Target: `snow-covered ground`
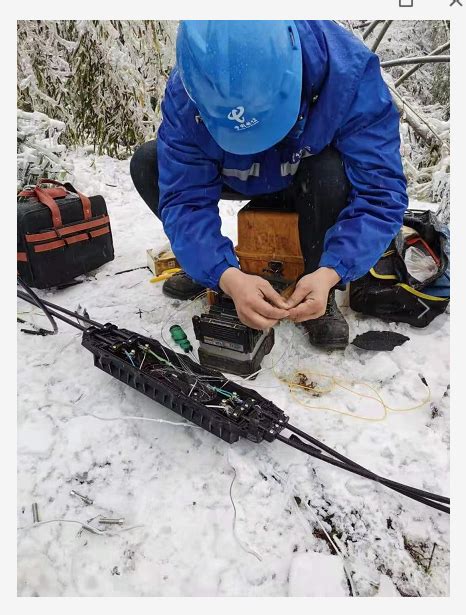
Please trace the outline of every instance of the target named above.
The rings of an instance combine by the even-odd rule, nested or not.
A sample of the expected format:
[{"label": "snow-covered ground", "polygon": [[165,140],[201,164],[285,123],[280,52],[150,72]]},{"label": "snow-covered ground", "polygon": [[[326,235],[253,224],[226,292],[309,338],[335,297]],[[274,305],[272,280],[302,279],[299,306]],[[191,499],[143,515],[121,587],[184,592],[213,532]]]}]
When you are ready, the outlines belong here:
[{"label": "snow-covered ground", "polygon": [[[444,596],[449,594],[449,518],[366,480],[311,459],[278,443],[256,445],[244,440],[231,446],[198,428],[183,423],[179,417],[93,367],[91,355],[80,346],[80,333],[63,323],[56,337],[31,336],[18,332],[18,594],[22,596],[238,596],[349,595],[344,569],[350,576],[357,596]],[[293,423],[379,474],[434,492],[449,494],[449,316],[442,315],[423,331],[355,315],[347,305],[347,294],[337,293],[353,337],[369,329],[391,329],[410,336],[410,341],[392,352],[370,353],[350,346],[343,352],[325,353],[309,346],[300,329],[288,322],[276,328],[276,344],[253,386],[289,413]],[[176,321],[192,335],[191,316],[202,309],[202,300],[185,305],[164,296],[160,284],[149,284],[150,272],[145,268],[147,247],[162,248],[166,241],[162,227],[140,199],[129,178],[129,162],[79,153],[67,157],[74,165],[76,187],[88,194],[103,194],[108,204],[114,237],[115,259],[77,286],[42,295],[73,310],[85,308],[97,321],[109,321],[160,339]],[[382,416],[382,406],[340,387],[317,398],[296,396],[281,379],[297,368],[334,376],[361,393],[373,395],[361,381],[379,390],[387,405],[395,409],[414,407],[426,399],[425,377],[431,392],[431,401],[410,412],[388,412],[384,421],[358,420]],[[37,502],[41,520],[66,519],[85,523],[100,515],[126,519],[123,526],[110,526],[107,535],[95,535],[73,523],[56,522],[32,527],[31,503]],[[241,204],[228,202],[220,205],[224,233],[235,239],[236,214]],[[18,300],[18,310],[26,321],[47,325],[39,311]],[[307,408],[299,403],[336,408],[354,414],[348,417],[329,410]],[[88,506],[70,494],[71,488],[95,501]],[[345,561],[338,560],[325,532],[333,538]],[[315,375],[316,382],[325,389],[328,379]]]}]

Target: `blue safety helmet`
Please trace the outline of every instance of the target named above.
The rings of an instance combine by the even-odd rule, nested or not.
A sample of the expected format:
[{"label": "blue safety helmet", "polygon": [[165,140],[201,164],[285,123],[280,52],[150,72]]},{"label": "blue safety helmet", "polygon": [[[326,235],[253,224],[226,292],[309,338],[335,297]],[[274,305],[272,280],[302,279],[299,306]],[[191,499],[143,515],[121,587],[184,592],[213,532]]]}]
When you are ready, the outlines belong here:
[{"label": "blue safety helmet", "polygon": [[212,137],[223,150],[236,154],[249,154],[264,151],[283,139],[296,123],[301,101],[302,73],[302,60],[300,40],[294,21],[274,21],[198,20],[180,22],[176,46],[177,65],[184,88],[199,110],[202,119]]}]

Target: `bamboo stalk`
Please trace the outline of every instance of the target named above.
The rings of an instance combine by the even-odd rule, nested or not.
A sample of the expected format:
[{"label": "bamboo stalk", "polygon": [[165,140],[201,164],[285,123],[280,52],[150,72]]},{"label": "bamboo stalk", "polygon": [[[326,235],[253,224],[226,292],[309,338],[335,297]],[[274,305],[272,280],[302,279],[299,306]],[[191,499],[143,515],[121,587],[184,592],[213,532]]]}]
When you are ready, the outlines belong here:
[{"label": "bamboo stalk", "polygon": [[393,22],[393,20],[386,20],[383,24],[383,25],[378,35],[371,48],[372,51],[375,52],[379,46],[383,39],[387,31]]},{"label": "bamboo stalk", "polygon": [[[399,78],[395,83],[395,87],[399,87],[405,80],[418,70],[422,66],[419,64],[414,66],[408,70],[402,75]],[[450,48],[450,40],[448,42],[436,48],[436,49],[429,53],[429,56],[433,56],[438,55],[442,53]]]},{"label": "bamboo stalk", "polygon": [[442,55],[438,55],[436,56],[424,56],[408,58],[403,58],[381,62],[381,66],[384,68],[403,65],[415,64],[419,65],[429,63],[450,63],[450,56]]},{"label": "bamboo stalk", "polygon": [[372,21],[368,27],[364,32],[363,35],[363,39],[365,40],[371,34],[378,24],[382,22],[384,20],[374,20],[376,21]]},{"label": "bamboo stalk", "polygon": [[370,25],[371,23],[371,21],[366,21],[361,24],[354,25],[353,28],[355,29],[359,29],[364,28]]}]

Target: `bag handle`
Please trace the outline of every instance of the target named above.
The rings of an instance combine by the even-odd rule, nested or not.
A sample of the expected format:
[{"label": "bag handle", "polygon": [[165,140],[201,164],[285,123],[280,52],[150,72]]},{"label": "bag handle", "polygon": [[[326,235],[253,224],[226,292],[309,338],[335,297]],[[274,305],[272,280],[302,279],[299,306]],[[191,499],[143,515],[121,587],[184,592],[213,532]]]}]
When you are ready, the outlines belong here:
[{"label": "bag handle", "polygon": [[84,220],[88,220],[92,218],[92,208],[90,199],[85,195],[76,190],[73,186],[69,183],[64,184],[56,180],[45,178],[40,178],[36,186],[36,189],[40,188],[42,184],[51,184],[63,187],[69,191],[73,192],[78,195],[81,201],[83,210],[83,214]]},{"label": "bag handle", "polygon": [[37,186],[34,189],[34,194],[42,204],[48,207],[51,213],[53,226],[55,229],[63,226],[60,210],[55,200],[46,192]]},{"label": "bag handle", "polygon": [[[64,188],[60,187],[50,188],[45,189],[48,195],[53,198],[62,198],[66,196],[68,191]],[[26,189],[21,191],[17,196],[20,197],[28,197],[35,196],[35,192],[34,188],[29,188],[31,189]]]}]

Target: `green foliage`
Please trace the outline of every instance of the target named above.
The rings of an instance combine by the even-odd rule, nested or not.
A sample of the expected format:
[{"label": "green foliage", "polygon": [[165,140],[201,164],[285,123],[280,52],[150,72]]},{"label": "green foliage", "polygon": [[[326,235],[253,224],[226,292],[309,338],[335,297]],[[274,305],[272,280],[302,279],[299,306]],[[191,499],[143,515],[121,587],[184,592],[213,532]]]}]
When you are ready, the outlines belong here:
[{"label": "green foliage", "polygon": [[64,121],[67,127],[62,140],[67,145],[93,144],[96,153],[114,156],[127,156],[135,146],[153,137],[160,121],[160,104],[166,81],[173,62],[174,40],[177,23],[148,20],[138,21],[97,20],[89,21],[38,21],[18,21],[18,108],[27,111],[40,111],[52,118]]}]

